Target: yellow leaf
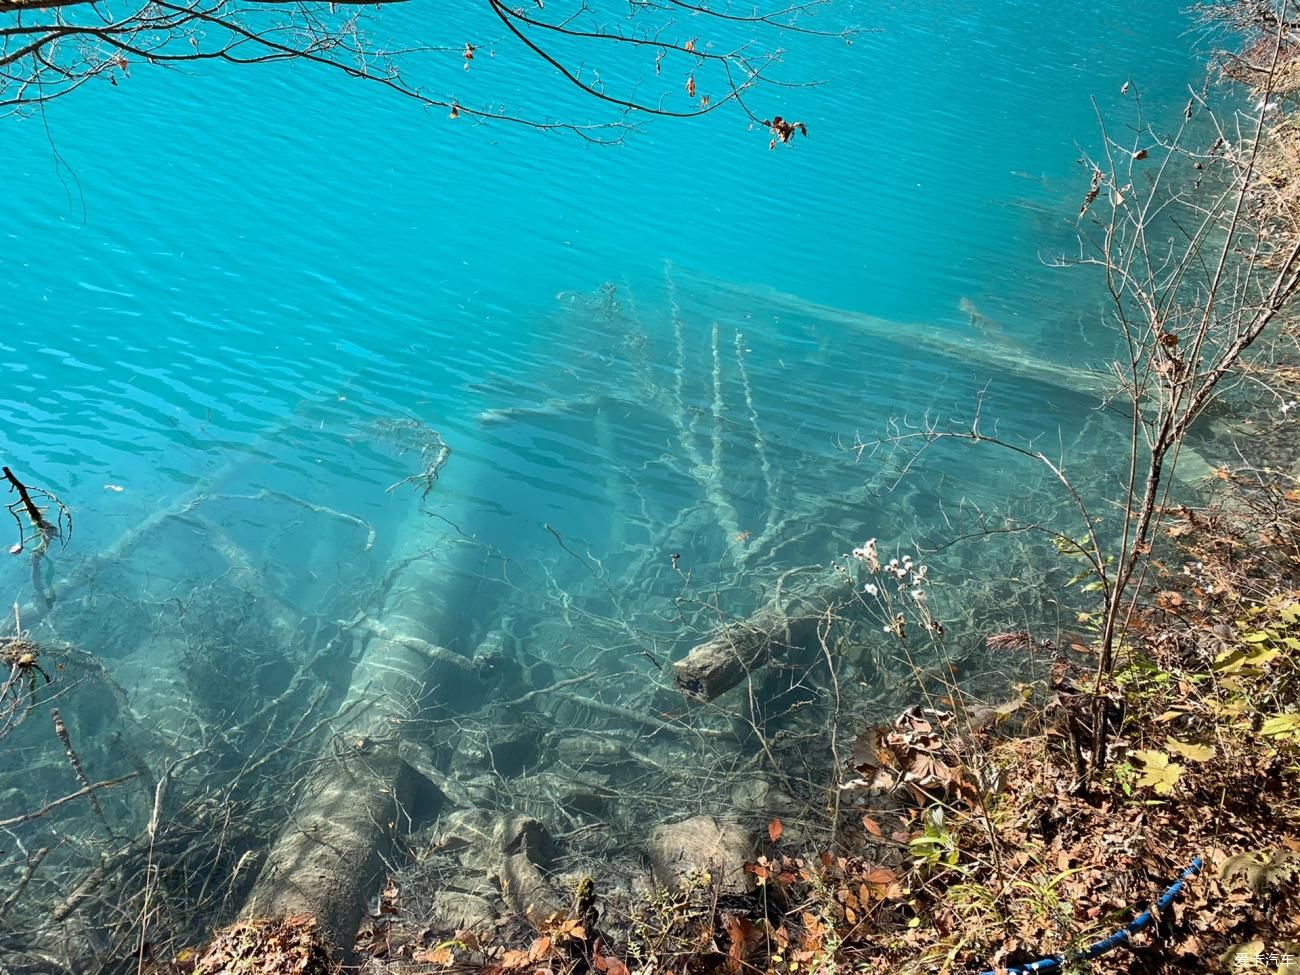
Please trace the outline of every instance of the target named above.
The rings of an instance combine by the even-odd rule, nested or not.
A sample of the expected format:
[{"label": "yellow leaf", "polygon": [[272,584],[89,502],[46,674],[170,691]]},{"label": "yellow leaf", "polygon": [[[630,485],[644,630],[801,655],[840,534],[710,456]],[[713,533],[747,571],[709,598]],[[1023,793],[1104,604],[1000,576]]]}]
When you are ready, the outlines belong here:
[{"label": "yellow leaf", "polygon": [[1169,756],[1162,752],[1138,750],[1130,752],[1130,756],[1142,762],[1142,773],[1137,783],[1140,786],[1150,787],[1159,795],[1169,795],[1182,773],[1183,766],[1169,760]]},{"label": "yellow leaf", "polygon": [[1260,733],[1269,737],[1279,737],[1300,734],[1300,713],[1277,714],[1264,721],[1260,728]]},{"label": "yellow leaf", "polygon": [[1193,743],[1188,743],[1167,737],[1166,744],[1170,751],[1190,760],[1198,762],[1206,761],[1213,757],[1216,750],[1211,746]]}]

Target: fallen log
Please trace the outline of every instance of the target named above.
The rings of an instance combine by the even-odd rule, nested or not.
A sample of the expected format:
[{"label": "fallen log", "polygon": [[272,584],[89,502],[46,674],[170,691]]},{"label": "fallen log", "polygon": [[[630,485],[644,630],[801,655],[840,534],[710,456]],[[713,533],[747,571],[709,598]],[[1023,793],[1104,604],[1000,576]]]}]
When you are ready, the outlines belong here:
[{"label": "fallen log", "polygon": [[[919,351],[941,358],[954,360],[981,372],[984,377],[1013,376],[1095,401],[1111,403],[1122,386],[1107,364],[1091,365],[1054,359],[1050,353],[1034,349],[1004,335],[988,331],[965,334],[926,323],[896,321],[861,312],[824,305],[765,285],[747,285],[696,273],[690,279],[717,297],[726,295],[748,307],[763,307],[768,313],[804,317],[902,347],[910,357]],[[1173,475],[1185,488],[1202,489],[1210,466],[1195,447],[1184,441]],[[961,310],[969,316],[973,308],[965,298]],[[1145,407],[1154,406],[1147,398]]]},{"label": "fallen log", "polygon": [[343,717],[305,784],[288,823],[274,843],[240,915],[240,920],[302,915],[314,918],[323,937],[343,956],[349,955],[370,895],[379,888],[396,839],[412,825],[414,807],[434,790],[401,756],[402,740],[415,737],[427,720],[430,691],[457,675],[460,669],[448,661],[455,654],[437,647],[442,602],[435,597],[442,572],[437,564],[428,558],[407,560],[374,625],[363,628],[365,645],[339,713]]},{"label": "fallen log", "polygon": [[708,639],[694,647],[687,656],[673,664],[673,684],[685,697],[703,702],[710,702],[743,682],[749,674],[764,666],[772,656],[809,649],[817,639],[819,630],[849,596],[845,580],[832,572],[822,572],[787,586],[789,576],[808,569],[795,569],[783,574],[778,581],[775,594],[767,604],[743,620],[724,624]]}]

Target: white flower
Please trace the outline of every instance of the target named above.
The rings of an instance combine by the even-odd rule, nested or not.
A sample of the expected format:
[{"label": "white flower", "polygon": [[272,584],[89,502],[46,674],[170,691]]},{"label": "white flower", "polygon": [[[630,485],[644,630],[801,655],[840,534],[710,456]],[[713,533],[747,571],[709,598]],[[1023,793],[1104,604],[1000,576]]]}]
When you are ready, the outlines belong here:
[{"label": "white flower", "polygon": [[866,594],[875,597],[878,593],[878,587],[873,583],[868,583],[863,590]]}]

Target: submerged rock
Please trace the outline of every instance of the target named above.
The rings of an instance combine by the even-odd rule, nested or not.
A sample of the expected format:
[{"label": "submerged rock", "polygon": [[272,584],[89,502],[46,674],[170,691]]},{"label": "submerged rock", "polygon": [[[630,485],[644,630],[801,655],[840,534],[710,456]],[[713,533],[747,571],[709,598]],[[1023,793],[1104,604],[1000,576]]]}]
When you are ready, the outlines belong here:
[{"label": "submerged rock", "polygon": [[540,821],[531,817],[508,813],[502,815],[495,823],[493,837],[495,847],[505,855],[524,854],[530,862],[545,869],[551,865],[556,855],[554,842]]},{"label": "submerged rock", "polygon": [[562,910],[564,905],[560,897],[551,887],[535,863],[523,852],[507,855],[500,866],[497,876],[502,897],[513,912],[526,917],[535,924]]},{"label": "submerged rock", "polygon": [[492,903],[483,897],[468,893],[451,890],[443,890],[434,895],[432,912],[428,922],[438,931],[452,932],[464,930],[479,931],[494,926],[497,921],[497,912]]},{"label": "submerged rock", "polygon": [[504,814],[497,820],[494,830],[494,845],[502,856],[496,874],[502,897],[511,910],[535,923],[563,909],[563,902],[541,871],[550,866],[555,856],[555,844],[539,819],[514,814]]}]

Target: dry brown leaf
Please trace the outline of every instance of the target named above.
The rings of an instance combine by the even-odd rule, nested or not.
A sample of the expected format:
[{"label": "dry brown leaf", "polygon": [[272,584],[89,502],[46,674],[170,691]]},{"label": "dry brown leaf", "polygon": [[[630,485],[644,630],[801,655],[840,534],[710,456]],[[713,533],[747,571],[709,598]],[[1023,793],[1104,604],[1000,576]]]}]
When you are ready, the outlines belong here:
[{"label": "dry brown leaf", "polygon": [[528,954],[531,961],[538,961],[542,959],[550,952],[552,944],[551,938],[547,936],[543,936],[534,940],[530,946]]},{"label": "dry brown leaf", "polygon": [[432,949],[419,951],[413,954],[412,961],[422,963],[428,963],[445,966],[454,963],[454,955],[450,948],[445,946],[439,946]]},{"label": "dry brown leaf", "polygon": [[510,949],[505,952],[501,960],[501,967],[506,970],[522,969],[528,966],[531,960],[528,952],[516,949]]},{"label": "dry brown leaf", "polygon": [[732,975],[738,975],[742,970],[751,945],[757,936],[757,929],[748,919],[730,912],[722,913],[722,922],[728,938],[727,958],[724,967]]},{"label": "dry brown leaf", "polygon": [[877,867],[869,871],[865,877],[866,882],[873,885],[887,885],[893,883],[898,879],[896,874],[892,870],[882,867]]}]

